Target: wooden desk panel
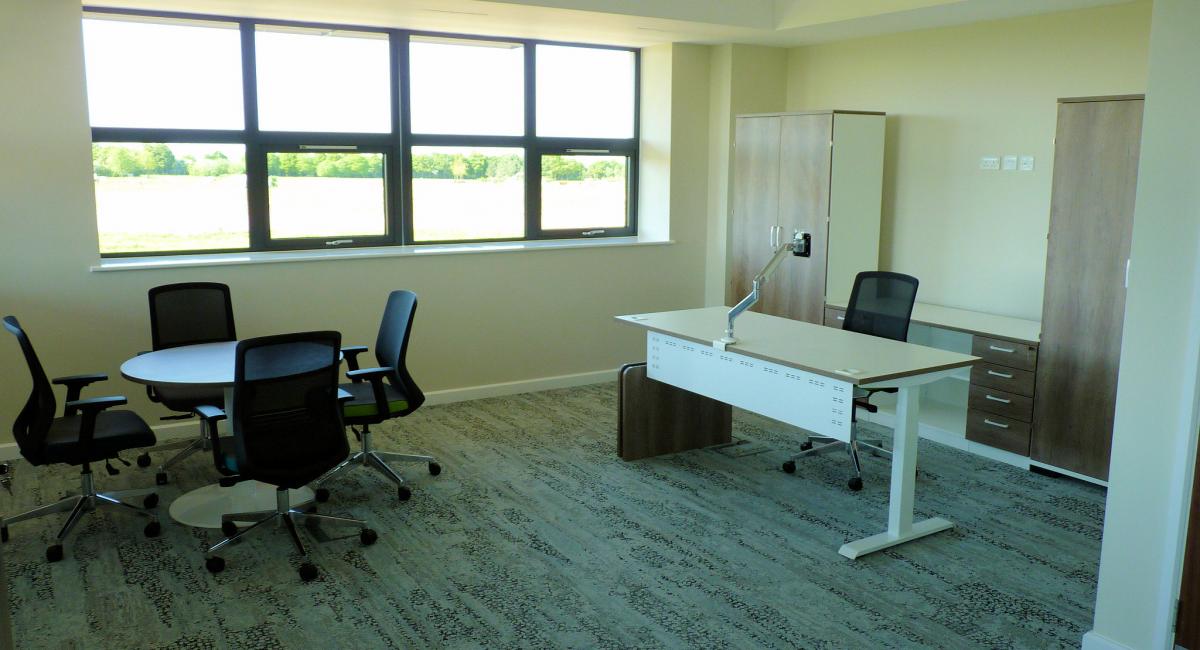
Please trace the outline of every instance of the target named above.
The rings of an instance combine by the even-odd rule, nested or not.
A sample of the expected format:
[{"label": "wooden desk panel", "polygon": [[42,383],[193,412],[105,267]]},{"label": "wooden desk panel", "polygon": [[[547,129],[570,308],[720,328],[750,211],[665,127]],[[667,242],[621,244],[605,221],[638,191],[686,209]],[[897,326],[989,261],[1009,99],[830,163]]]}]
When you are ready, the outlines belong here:
[{"label": "wooden desk panel", "polygon": [[646,362],[625,365],[619,373],[618,454],[624,460],[628,461],[732,442],[732,408],[727,404],[650,379],[646,375]]}]

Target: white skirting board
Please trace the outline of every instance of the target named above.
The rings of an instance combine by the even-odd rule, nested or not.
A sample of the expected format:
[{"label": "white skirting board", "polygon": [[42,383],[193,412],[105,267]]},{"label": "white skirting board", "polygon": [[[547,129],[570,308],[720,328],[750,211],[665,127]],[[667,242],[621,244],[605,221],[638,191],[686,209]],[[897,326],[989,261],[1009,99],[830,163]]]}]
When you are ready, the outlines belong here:
[{"label": "white skirting board", "polygon": [[1093,630],[1088,632],[1083,636],[1082,643],[1082,650],[1135,650],[1128,646],[1124,645],[1097,633]]},{"label": "white skirting board", "polygon": [[[444,404],[548,390],[573,387],[615,381],[617,377],[617,369],[531,379],[426,392],[427,405]],[[199,421],[194,419],[151,425],[159,442],[168,442],[182,438],[197,436],[199,432]],[[0,444],[0,462],[14,460],[20,458],[19,450],[14,442]]]}]

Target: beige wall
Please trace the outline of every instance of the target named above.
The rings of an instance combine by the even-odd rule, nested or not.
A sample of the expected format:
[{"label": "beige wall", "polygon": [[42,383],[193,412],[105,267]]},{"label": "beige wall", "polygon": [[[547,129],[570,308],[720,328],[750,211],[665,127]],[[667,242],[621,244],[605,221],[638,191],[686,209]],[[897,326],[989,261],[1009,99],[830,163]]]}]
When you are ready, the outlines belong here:
[{"label": "beige wall", "polygon": [[1085,639],[1084,648],[1174,648],[1170,619],[1179,590],[1184,535],[1197,443],[1198,364],[1200,355],[1200,139],[1196,108],[1200,103],[1200,80],[1196,65],[1200,58],[1200,3],[1195,0],[1155,0],[1141,155],[1109,483],[1094,629]]},{"label": "beige wall", "polygon": [[[661,46],[648,54],[657,61],[644,83],[672,89],[642,106],[646,122],[668,130],[669,150],[656,152],[657,181],[667,188],[667,199],[648,205],[640,217],[647,222],[668,222],[674,245],[332,261],[103,273],[88,272],[97,250],[78,2],[67,0],[11,0],[0,4],[0,98],[0,313],[17,315],[30,333],[51,376],[103,370],[115,379],[95,390],[129,395],[132,407],[150,418],[163,412],[146,401],[142,388],[119,379],[119,363],[149,346],[146,290],[161,283],[209,279],[231,284],[239,334],[249,336],[317,328],[339,329],[347,342],[372,343],[386,292],[410,287],[422,296],[409,359],[414,375],[426,390],[448,389],[608,370],[644,356],[640,335],[611,322],[614,314],[700,306],[703,302],[706,196],[691,189],[705,187],[707,169],[708,48]],[[9,425],[27,394],[29,380],[13,339],[0,336],[0,367],[4,368],[0,403],[1,441],[10,439]],[[646,139],[662,143],[664,135],[651,129]]]},{"label": "beige wall", "polygon": [[[921,278],[921,301],[1034,319],[1040,318],[1057,98],[1145,92],[1150,3],[1139,3],[884,36],[794,49],[789,52],[787,110],[836,108],[885,111],[889,113],[880,265]],[[979,170],[980,156],[1035,155],[1034,172]]]}]

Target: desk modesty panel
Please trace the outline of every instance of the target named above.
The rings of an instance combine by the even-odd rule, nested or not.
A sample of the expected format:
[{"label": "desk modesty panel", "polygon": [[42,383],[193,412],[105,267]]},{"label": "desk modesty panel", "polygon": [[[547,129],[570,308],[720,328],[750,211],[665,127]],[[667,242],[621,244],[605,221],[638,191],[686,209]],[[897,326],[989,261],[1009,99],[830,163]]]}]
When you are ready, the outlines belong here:
[{"label": "desk modesty panel", "polygon": [[[745,311],[735,322],[736,343],[729,345],[729,351],[859,386],[898,380],[909,377],[969,366],[978,361],[977,357],[831,328],[820,325]],[[617,316],[616,320],[712,348],[713,342],[724,335],[729,307],[710,307],[699,309]]]}]

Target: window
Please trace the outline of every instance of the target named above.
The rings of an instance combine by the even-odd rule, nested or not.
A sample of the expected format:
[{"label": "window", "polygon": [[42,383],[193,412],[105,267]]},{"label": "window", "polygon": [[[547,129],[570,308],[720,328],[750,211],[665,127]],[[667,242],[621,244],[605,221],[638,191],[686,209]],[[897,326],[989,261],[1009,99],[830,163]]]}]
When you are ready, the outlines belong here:
[{"label": "window", "polygon": [[140,255],[619,236],[636,234],[638,51],[625,48],[548,43],[524,39],[448,35],[379,28],[86,8],[83,23],[100,249],[102,256]]}]

